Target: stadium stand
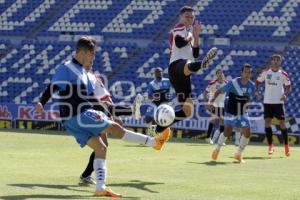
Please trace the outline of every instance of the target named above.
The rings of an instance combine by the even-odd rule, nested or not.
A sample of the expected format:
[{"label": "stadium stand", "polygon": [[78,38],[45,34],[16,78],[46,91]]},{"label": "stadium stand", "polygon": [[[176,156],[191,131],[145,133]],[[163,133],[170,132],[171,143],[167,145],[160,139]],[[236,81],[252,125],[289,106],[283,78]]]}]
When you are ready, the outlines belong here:
[{"label": "stadium stand", "polygon": [[[132,95],[128,93],[128,85],[120,85],[118,81],[132,80],[135,85],[137,92],[144,92],[148,82],[152,79],[153,67],[162,66],[167,74],[169,54],[167,39],[168,31],[177,20],[177,11],[186,1],[167,0],[157,1],[153,0],[149,1],[127,0],[120,1],[112,0],[66,0],[62,1],[54,0],[38,0],[34,1],[20,0],[0,0],[0,94],[1,102],[8,103],[32,103],[36,101],[43,87],[48,84],[51,76],[58,65],[66,59],[71,57],[75,38],[79,35],[88,34],[99,36],[101,41],[97,54],[94,68],[108,76],[110,89],[114,88],[117,95],[126,95],[125,101],[132,101]],[[214,0],[199,0],[197,1],[189,1],[196,11],[196,18],[203,23],[202,31],[203,43],[201,55],[214,45],[212,38],[226,38],[229,42],[224,45],[218,45],[219,54],[206,73],[201,73],[193,77],[193,86],[198,94],[197,98],[201,99],[203,90],[218,68],[223,68],[227,79],[239,75],[241,65],[245,62],[252,64],[257,72],[267,64],[269,56],[279,47],[273,44],[281,42],[279,49],[284,50],[284,66],[291,75],[293,84],[298,84],[299,55],[300,51],[299,47],[288,47],[290,41],[300,32],[300,21],[297,20],[300,13],[300,0],[260,0],[250,1],[228,0],[224,1]],[[295,87],[293,93],[295,98],[290,98],[286,105],[287,112],[291,116],[299,116],[299,89]],[[67,36],[67,41],[60,40],[63,35]],[[149,40],[147,44],[141,44],[145,39]],[[19,37],[19,42],[14,39]]]}]

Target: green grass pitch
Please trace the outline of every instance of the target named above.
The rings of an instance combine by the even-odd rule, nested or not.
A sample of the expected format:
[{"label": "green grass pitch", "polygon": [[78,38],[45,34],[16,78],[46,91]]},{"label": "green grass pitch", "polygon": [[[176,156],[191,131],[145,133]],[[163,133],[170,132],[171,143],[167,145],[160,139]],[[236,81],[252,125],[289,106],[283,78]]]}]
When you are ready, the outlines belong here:
[{"label": "green grass pitch", "polygon": [[[159,152],[147,147],[127,143],[114,139],[109,139],[108,164],[108,172],[107,185],[117,192],[123,194],[125,199],[192,200],[228,200],[256,200],[260,199],[267,200],[300,200],[300,148],[295,146],[291,147],[291,157],[285,158],[282,146],[276,146],[274,156],[267,156],[267,146],[251,144],[247,147],[244,153],[246,164],[235,164],[232,157],[236,149],[234,145],[228,145],[222,149],[217,162],[211,162],[210,156],[213,146],[189,141],[185,142],[172,141],[167,144],[163,151]],[[91,152],[89,148],[80,148],[72,137],[64,135],[50,135],[9,132],[1,131],[0,136],[0,199],[8,200],[15,199],[21,200],[26,199],[99,199],[93,196],[95,186],[78,186],[78,177],[85,166]]]}]

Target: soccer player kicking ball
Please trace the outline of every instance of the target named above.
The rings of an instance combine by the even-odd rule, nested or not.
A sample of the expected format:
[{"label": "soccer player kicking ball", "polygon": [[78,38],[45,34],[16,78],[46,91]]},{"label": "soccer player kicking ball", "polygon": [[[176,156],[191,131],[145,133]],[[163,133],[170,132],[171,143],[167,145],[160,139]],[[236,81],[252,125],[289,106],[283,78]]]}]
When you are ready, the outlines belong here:
[{"label": "soccer player kicking ball", "polygon": [[259,85],[263,82],[265,82],[264,101],[263,99],[264,107],[265,129],[268,145],[269,145],[268,152],[269,155],[273,154],[274,150],[272,139],[272,134],[273,136],[271,125],[272,118],[277,118],[279,121],[281,132],[283,137],[285,154],[287,157],[290,156],[290,153],[288,141],[288,133],[285,124],[284,102],[287,98],[288,95],[291,91],[291,82],[289,78],[288,73],[281,68],[282,58],[280,54],[273,54],[271,58],[271,67],[264,70],[260,74],[257,79],[256,84],[257,90]]},{"label": "soccer player kicking ball", "polygon": [[95,195],[98,196],[121,197],[121,195],[112,191],[110,188],[106,187],[106,176],[107,172],[106,163],[106,146],[100,136],[103,133],[108,133],[119,139],[129,142],[146,145],[152,147],[157,150],[161,150],[164,144],[168,141],[170,134],[170,129],[167,129],[157,136],[155,138],[128,130],[110,119],[101,111],[94,109],[94,105],[100,104],[94,95],[94,88],[91,82],[92,78],[91,70],[95,56],[96,46],[96,42],[94,38],[87,36],[83,36],[78,40],[76,48],[76,53],[73,59],[66,62],[59,66],[56,71],[49,86],[46,90],[50,90],[49,95],[42,96],[42,97],[36,106],[36,112],[43,112],[43,107],[56,90],[58,92],[60,116],[62,120],[62,124],[66,129],[76,140],[78,144],[82,147],[87,145],[95,151],[95,157],[93,165],[96,176],[96,190]]},{"label": "soccer player kicking ball", "polygon": [[252,96],[254,98],[255,90],[255,84],[250,80],[252,68],[249,64],[245,64],[242,68],[242,75],[230,81],[223,87],[217,90],[213,98],[210,103],[213,104],[217,97],[223,92],[225,92],[227,97],[225,105],[224,133],[221,133],[217,143],[213,151],[211,156],[213,160],[217,160],[219,153],[223,143],[226,142],[227,138],[232,135],[232,131],[234,127],[241,129],[242,134],[238,148],[234,158],[241,163],[245,162],[242,158],[242,153],[249,141],[251,135],[250,124],[246,110],[247,104]]}]

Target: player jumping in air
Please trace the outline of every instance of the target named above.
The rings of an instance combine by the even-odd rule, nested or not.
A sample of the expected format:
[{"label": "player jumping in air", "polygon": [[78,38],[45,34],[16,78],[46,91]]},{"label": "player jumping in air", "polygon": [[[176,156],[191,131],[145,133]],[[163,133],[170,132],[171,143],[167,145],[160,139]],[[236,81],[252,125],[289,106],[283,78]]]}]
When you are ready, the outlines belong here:
[{"label": "player jumping in air", "polygon": [[[171,83],[175,90],[177,97],[178,101],[181,105],[181,109],[175,112],[176,118],[173,123],[177,122],[191,116],[193,113],[193,101],[191,95],[191,81],[190,76],[195,73],[201,69],[206,69],[208,66],[210,61],[215,57],[217,53],[217,49],[215,48],[210,49],[202,61],[198,61],[194,60],[199,56],[200,47],[200,39],[199,37],[201,29],[201,23],[197,21],[194,22],[195,17],[194,8],[187,6],[185,6],[180,9],[180,20],[170,32],[170,47],[171,51],[170,62],[168,69],[169,77]],[[162,127],[158,125],[156,128],[156,132],[161,132],[167,127]]]}]

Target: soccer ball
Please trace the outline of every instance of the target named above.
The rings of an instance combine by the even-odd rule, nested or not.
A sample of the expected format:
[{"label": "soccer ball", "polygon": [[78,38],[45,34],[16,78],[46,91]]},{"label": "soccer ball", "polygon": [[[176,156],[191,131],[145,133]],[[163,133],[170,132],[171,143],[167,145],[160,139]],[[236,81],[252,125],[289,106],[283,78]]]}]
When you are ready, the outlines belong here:
[{"label": "soccer ball", "polygon": [[170,106],[166,104],[161,104],[163,105],[158,106],[154,113],[154,119],[157,124],[163,127],[169,126],[174,120],[175,118],[175,113],[174,109]]}]

